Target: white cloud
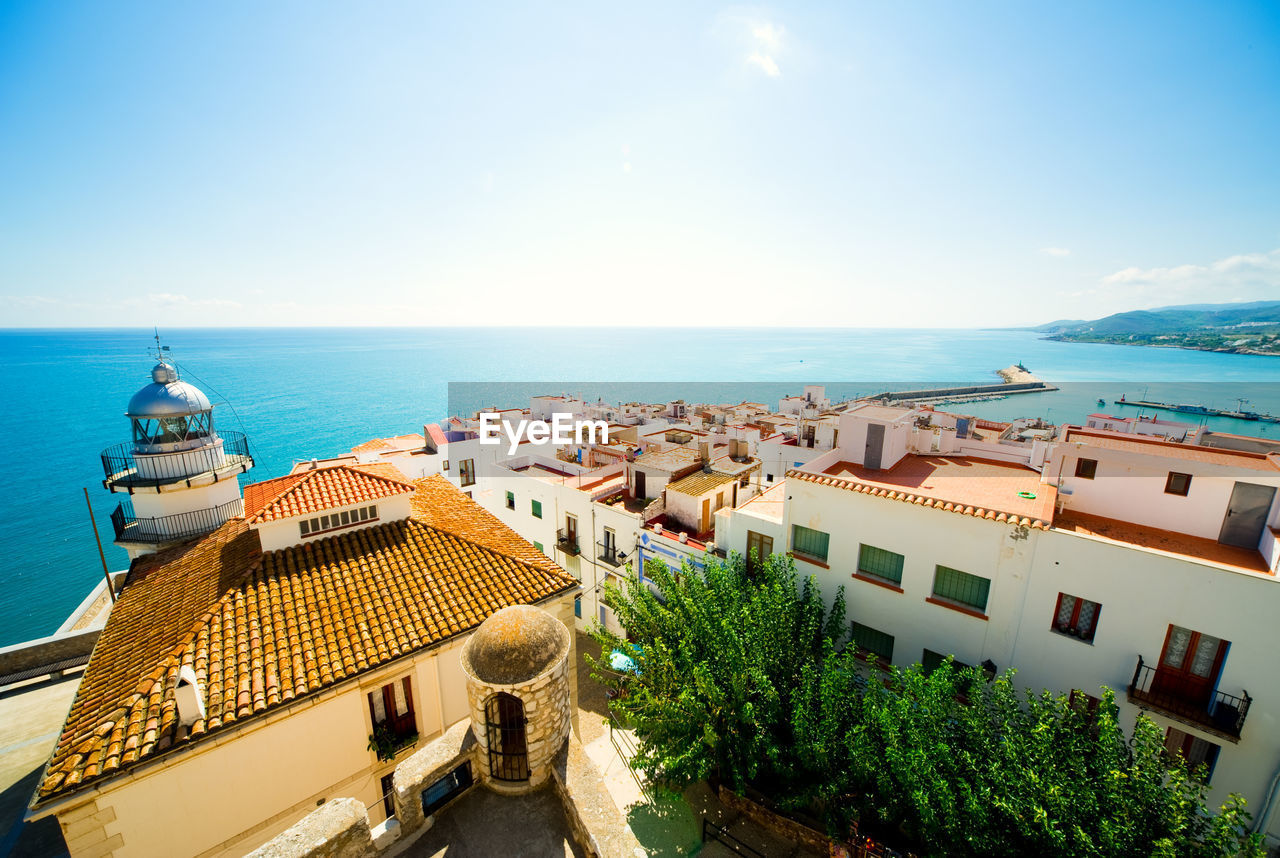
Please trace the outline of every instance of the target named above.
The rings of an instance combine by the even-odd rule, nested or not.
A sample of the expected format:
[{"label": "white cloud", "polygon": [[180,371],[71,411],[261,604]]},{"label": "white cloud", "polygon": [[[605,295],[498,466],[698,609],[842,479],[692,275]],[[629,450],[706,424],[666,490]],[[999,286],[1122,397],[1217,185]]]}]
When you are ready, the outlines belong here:
[{"label": "white cloud", "polygon": [[781,75],[780,70],[776,62],[771,56],[758,53],[754,53],[748,58],[748,62],[756,65],[761,68],[767,76],[775,78]]},{"label": "white cloud", "polygon": [[744,60],[747,68],[755,68],[771,79],[782,76],[780,60],[788,53],[791,43],[785,28],[776,22],[736,10],[721,12],[717,17],[715,27],[723,39],[735,49]]},{"label": "white cloud", "polygon": [[752,35],[763,47],[771,51],[777,51],[781,46],[785,29],[770,22],[763,22],[752,26]]},{"label": "white cloud", "polygon": [[1054,257],[1064,257],[1069,256],[1071,252],[1069,249],[1058,247],[1045,247],[1040,249],[1040,253]]},{"label": "white cloud", "polygon": [[1172,287],[1180,289],[1271,290],[1271,295],[1280,292],[1280,248],[1269,252],[1235,255],[1204,265],[1190,264],[1144,269],[1136,267],[1127,267],[1103,278],[1102,283],[1108,285],[1147,287]]}]

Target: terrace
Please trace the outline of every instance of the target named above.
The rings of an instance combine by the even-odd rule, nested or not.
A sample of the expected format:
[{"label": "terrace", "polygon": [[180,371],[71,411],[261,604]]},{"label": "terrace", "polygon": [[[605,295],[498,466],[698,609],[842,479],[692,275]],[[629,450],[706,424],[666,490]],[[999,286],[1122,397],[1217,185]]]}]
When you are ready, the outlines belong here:
[{"label": "terrace", "polygon": [[1053,523],[1054,530],[1112,541],[1147,550],[1173,555],[1190,561],[1209,564],[1232,570],[1274,575],[1263,556],[1256,550],[1226,545],[1211,539],[1140,525],[1115,519],[1067,510],[1057,514]]}]

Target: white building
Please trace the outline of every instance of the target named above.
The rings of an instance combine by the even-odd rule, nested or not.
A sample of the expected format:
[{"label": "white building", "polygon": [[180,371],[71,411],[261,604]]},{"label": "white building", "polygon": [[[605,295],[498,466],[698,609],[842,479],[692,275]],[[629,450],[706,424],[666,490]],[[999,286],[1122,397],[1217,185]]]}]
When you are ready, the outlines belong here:
[{"label": "white building", "polygon": [[853,409],[841,419],[838,447],[789,473],[785,482],[740,508],[717,515],[717,543],[730,550],[790,552],[803,574],[813,574],[830,600],[843,585],[855,640],[886,663],[934,665],[948,654],[967,664],[1017,668],[1020,683],[1096,696],[1103,684],[1116,690],[1123,724],[1142,710],[1166,730],[1168,746],[1210,766],[1211,800],[1239,791],[1273,840],[1280,834],[1280,817],[1262,805],[1280,768],[1280,627],[1273,621],[1280,604],[1277,576],[1280,457],[1172,443],[1136,434],[1069,428],[1058,444],[996,437],[964,438],[921,411],[873,406]]}]

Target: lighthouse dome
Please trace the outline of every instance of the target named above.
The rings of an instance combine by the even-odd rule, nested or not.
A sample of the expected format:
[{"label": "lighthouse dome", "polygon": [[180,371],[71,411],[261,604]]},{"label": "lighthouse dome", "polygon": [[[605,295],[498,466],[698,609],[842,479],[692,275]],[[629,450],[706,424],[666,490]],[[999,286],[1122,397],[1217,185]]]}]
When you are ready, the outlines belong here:
[{"label": "lighthouse dome", "polygon": [[197,388],[179,379],[176,369],[168,363],[161,362],[152,369],[152,382],[135,393],[128,405],[127,416],[140,419],[184,416],[209,411],[212,407],[207,397]]}]

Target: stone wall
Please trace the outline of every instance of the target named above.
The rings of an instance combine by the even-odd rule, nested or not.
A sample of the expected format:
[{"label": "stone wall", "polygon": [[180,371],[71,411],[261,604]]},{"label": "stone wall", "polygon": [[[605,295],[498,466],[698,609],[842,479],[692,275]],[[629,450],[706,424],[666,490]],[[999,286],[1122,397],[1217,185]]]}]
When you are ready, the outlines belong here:
[{"label": "stone wall", "polygon": [[827,855],[832,844],[830,839],[821,832],[790,818],[781,815],[728,789],[721,785],[718,790],[718,797],[725,806],[740,812],[766,829],[776,833],[788,840],[800,843],[819,854]]},{"label": "stone wall", "polygon": [[479,747],[468,722],[461,721],[449,729],[439,738],[431,742],[397,765],[393,777],[394,803],[403,834],[408,835],[433,822],[424,817],[422,798],[423,791],[456,767],[470,760],[477,785],[481,780]]},{"label": "stone wall", "polygon": [[468,673],[467,685],[472,727],[481,760],[487,760],[488,750],[486,703],[496,694],[505,692],[519,699],[523,705],[526,722],[526,739],[530,777],[528,781],[517,784],[491,780],[487,764],[478,767],[477,776],[486,780],[490,787],[502,792],[515,792],[535,789],[548,779],[552,759],[569,734],[573,707],[569,681],[570,664],[567,653],[551,668],[528,682],[512,685],[484,684]]},{"label": "stone wall", "polygon": [[354,798],[339,798],[326,803],[293,826],[249,854],[248,858],[374,858],[378,853],[372,838],[365,805]]},{"label": "stone wall", "polygon": [[604,784],[602,775],[575,737],[571,736],[562,746],[552,762],[552,776],[555,789],[562,802],[576,841],[591,858],[635,858],[646,855]]},{"label": "stone wall", "polygon": [[60,634],[0,648],[0,683],[7,677],[18,677],[29,678],[41,675],[41,671],[50,672],[87,663],[101,629]]}]

